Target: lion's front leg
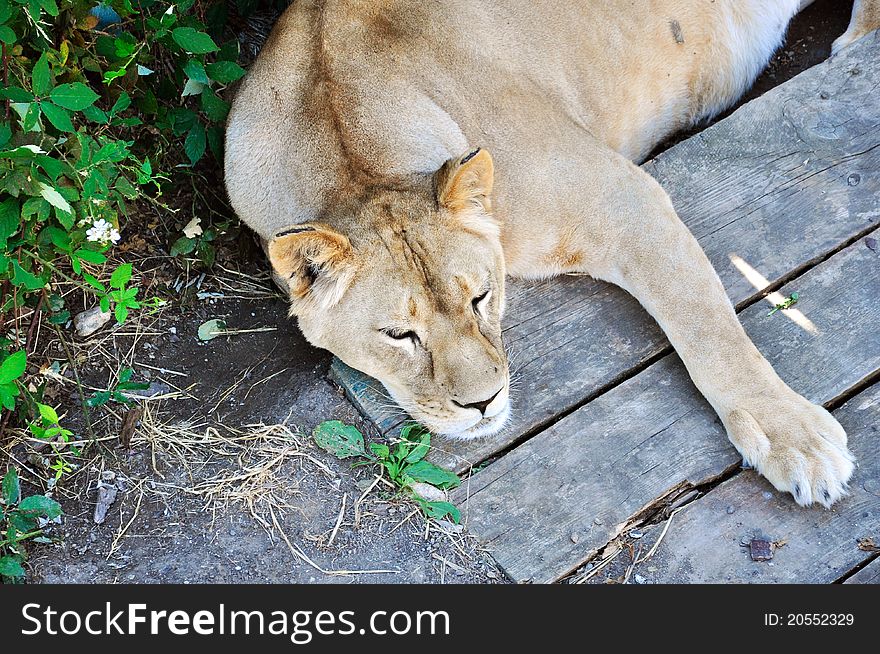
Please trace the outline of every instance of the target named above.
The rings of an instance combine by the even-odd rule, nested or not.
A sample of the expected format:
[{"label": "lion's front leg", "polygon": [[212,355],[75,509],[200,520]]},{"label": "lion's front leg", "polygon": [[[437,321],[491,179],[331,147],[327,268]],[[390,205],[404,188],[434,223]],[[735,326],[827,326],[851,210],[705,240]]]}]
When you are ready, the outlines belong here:
[{"label": "lion's front leg", "polygon": [[855,0],[850,23],[846,32],[836,39],[832,45],[832,53],[836,54],[849,45],[871,32],[880,28],[880,0]]},{"label": "lion's front leg", "polygon": [[[694,382],[719,414],[732,442],[744,458],[780,490],[790,492],[798,503],[805,506],[817,502],[827,507],[844,495],[854,467],[845,432],[829,412],[795,393],[783,382],[747,336],[718,277],[698,243],[677,216],[668,197],[656,181],[634,165],[618,164],[601,170],[600,177],[613,185],[614,191],[602,193],[600,204],[590,200],[581,213],[584,224],[567,231],[567,250],[577,250],[577,243],[589,239],[595,256],[585,256],[582,271],[620,286],[635,296],[657,320],[689,371]],[[604,237],[601,252],[594,249],[597,232]],[[577,234],[591,235],[578,240]]]}]

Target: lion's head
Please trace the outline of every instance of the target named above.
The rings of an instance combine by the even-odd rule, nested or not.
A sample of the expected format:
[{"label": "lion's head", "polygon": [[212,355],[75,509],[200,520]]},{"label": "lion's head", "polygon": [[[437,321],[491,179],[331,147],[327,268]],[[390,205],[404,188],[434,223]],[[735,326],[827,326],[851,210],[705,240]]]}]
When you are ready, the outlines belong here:
[{"label": "lion's head", "polygon": [[351,201],[341,202],[326,218],[280,230],[267,246],[275,273],[289,284],[292,314],[297,316],[301,330],[311,343],[335,353],[343,362],[379,380],[399,406],[434,432],[468,438],[493,433],[501,428],[509,415],[509,374],[501,337],[505,269],[498,222],[492,217],[490,202],[493,174],[492,160],[487,151],[478,149],[448,162],[433,175],[398,188],[372,187]]}]

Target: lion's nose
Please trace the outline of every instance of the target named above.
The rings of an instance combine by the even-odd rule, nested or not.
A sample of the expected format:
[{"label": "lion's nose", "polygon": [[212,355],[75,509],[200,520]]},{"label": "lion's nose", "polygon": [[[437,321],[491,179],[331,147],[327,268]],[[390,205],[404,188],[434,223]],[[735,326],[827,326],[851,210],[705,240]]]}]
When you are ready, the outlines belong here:
[{"label": "lion's nose", "polygon": [[462,404],[455,400],[452,400],[454,404],[462,408],[473,409],[477,409],[480,413],[484,415],[488,407],[501,391],[503,389],[499,389],[496,393],[486,400],[467,404]]}]

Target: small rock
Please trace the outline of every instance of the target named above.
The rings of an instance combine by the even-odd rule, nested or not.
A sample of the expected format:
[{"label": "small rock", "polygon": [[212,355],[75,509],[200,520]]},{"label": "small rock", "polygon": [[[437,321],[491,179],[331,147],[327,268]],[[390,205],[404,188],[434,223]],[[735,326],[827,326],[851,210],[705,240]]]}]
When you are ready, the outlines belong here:
[{"label": "small rock", "polygon": [[751,559],[756,562],[769,561],[773,558],[772,544],[767,540],[756,538],[750,540],[749,546]]},{"label": "small rock", "polygon": [[865,237],[865,243],[867,247],[871,250],[876,252],[877,250],[877,241],[875,238],[871,237],[867,237],[866,239]]},{"label": "small rock", "polygon": [[578,532],[572,532],[570,535],[570,539],[572,543],[577,544],[579,541],[580,537]]},{"label": "small rock", "polygon": [[428,502],[443,501],[447,501],[447,497],[445,492],[433,485],[422,482],[414,482],[409,486],[417,495]]},{"label": "small rock", "polygon": [[645,534],[641,531],[637,530],[632,530],[629,532],[629,536],[634,539],[639,539],[643,537],[644,535]]},{"label": "small rock", "polygon": [[642,585],[647,583],[647,580],[639,574],[635,574],[634,577],[635,583],[638,584]]},{"label": "small rock", "polygon": [[97,502],[94,513],[94,522],[101,525],[105,521],[108,510],[116,500],[119,489],[115,483],[116,477],[114,471],[105,471],[101,473],[101,478],[98,484],[98,491]]},{"label": "small rock", "polygon": [[774,497],[772,493],[768,491],[763,491],[762,495],[765,500],[770,500]]},{"label": "small rock", "polygon": [[726,513],[729,515],[734,514],[736,509],[732,505],[728,505],[726,509]]},{"label": "small rock", "polygon": [[78,313],[73,320],[77,334],[82,337],[88,337],[96,332],[109,322],[112,316],[110,312],[102,312],[100,306],[96,306],[91,309]]},{"label": "small rock", "polygon": [[603,521],[598,517],[597,516],[594,520],[594,524],[598,525],[596,526],[601,526],[603,523]]},{"label": "small rock", "polygon": [[462,532],[464,528],[464,526],[460,524],[456,524],[450,521],[443,519],[435,520],[439,526],[446,531],[452,533],[458,534]]}]

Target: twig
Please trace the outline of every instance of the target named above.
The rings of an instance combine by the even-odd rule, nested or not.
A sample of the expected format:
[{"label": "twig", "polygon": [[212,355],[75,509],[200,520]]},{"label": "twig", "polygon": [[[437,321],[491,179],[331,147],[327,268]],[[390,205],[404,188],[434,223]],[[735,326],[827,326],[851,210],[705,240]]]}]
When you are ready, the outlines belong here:
[{"label": "twig", "polygon": [[346,506],[347,497],[347,493],[344,493],[343,496],[339,513],[334,527],[328,542],[327,544],[328,548],[333,542],[342,523]]},{"label": "twig", "polygon": [[78,395],[79,395],[86,423],[87,432],[91,440],[95,440],[97,438],[94,432],[91,420],[89,408],[83,391],[83,387],[76,363],[75,359],[58,325],[53,325],[64,350],[68,360],[73,370],[77,386]]}]

